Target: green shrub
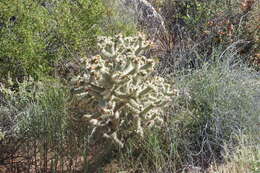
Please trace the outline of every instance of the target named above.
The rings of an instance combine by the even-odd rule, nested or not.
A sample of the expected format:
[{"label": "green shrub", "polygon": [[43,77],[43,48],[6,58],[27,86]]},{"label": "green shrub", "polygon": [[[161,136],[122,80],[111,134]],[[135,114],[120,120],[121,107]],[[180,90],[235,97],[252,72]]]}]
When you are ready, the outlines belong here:
[{"label": "green shrub", "polygon": [[190,100],[185,99],[185,100],[182,104],[187,106],[176,118],[179,126],[181,126],[181,137],[184,133],[186,136],[181,138],[189,144],[186,149],[187,155],[194,159],[195,157],[203,159],[199,161],[207,164],[205,160],[210,161],[221,158],[220,152],[223,150],[223,146],[226,142],[231,145],[236,144],[236,142],[233,135],[238,134],[242,131],[243,133],[250,129],[249,127],[253,125],[256,120],[260,110],[257,107],[255,97],[260,92],[256,90],[259,87],[259,83],[254,83],[251,81],[258,81],[260,78],[255,78],[256,72],[250,71],[243,67],[233,67],[227,64],[229,63],[221,63],[216,65],[206,65],[200,70],[194,71],[193,73],[186,76],[178,84],[182,84],[181,88],[186,88],[190,96]]},{"label": "green shrub", "polygon": [[101,18],[102,18],[104,7],[101,0],[80,0],[76,1],[64,0],[60,1],[54,0],[43,0],[33,1],[35,0],[23,1],[20,0],[16,1],[4,0],[0,2],[1,9],[0,14],[0,77],[5,79],[9,71],[13,77],[21,77],[25,75],[30,75],[34,77],[39,77],[42,73],[46,75],[49,73],[57,60],[72,57],[76,57],[85,53],[91,49],[95,44],[95,39],[100,29],[98,25]]},{"label": "green shrub", "polygon": [[[34,165],[36,170],[44,169],[42,170],[52,169],[56,172],[58,164],[60,169],[64,169],[71,171],[76,167],[67,167],[68,162],[72,163],[76,166],[75,156],[80,157],[84,155],[86,144],[85,132],[78,135],[78,130],[75,136],[73,123],[69,117],[68,105],[69,93],[67,90],[56,81],[52,80],[50,81],[44,80],[44,82],[34,81],[32,78],[28,79],[23,79],[23,83],[19,83],[15,90],[11,89],[13,87],[1,86],[0,91],[3,96],[0,103],[0,129],[5,135],[4,139],[1,140],[0,147],[1,154],[0,159],[1,163],[7,164],[10,168],[15,166],[16,162],[11,162],[18,154],[24,165],[31,165],[25,169],[29,171],[29,170],[32,165]],[[18,171],[20,170],[13,170],[13,172]],[[37,161],[39,157],[41,161]],[[16,169],[20,169],[21,165]]]},{"label": "green shrub", "polygon": [[[27,104],[25,110],[21,114],[22,117],[19,120],[17,130],[18,134],[25,140],[24,145],[20,145],[20,151],[27,157],[31,157],[31,160],[34,160],[36,155],[41,159],[42,165],[36,169],[43,169],[45,173],[46,169],[51,169],[56,172],[59,164],[61,169],[66,169],[70,171],[75,168],[65,166],[69,162],[76,164],[76,161],[72,161],[76,158],[76,155],[81,157],[83,149],[81,148],[83,143],[79,142],[80,140],[76,139],[77,137],[73,135],[72,123],[69,118],[68,103],[69,95],[67,90],[62,86],[58,83],[53,81],[50,83],[45,82],[42,93],[34,93],[33,101]],[[80,137],[84,140],[84,135]],[[39,161],[35,163],[39,165]],[[29,159],[27,165],[30,161]]]},{"label": "green shrub", "polygon": [[175,75],[176,85],[180,91],[180,95],[176,98],[172,104],[172,108],[168,110],[167,116],[171,118],[166,120],[167,125],[159,131],[152,131],[148,137],[142,140],[134,138],[128,146],[127,152],[123,152],[122,163],[123,167],[130,168],[144,172],[174,172],[185,169],[203,169],[208,167],[211,162],[220,162],[224,159],[222,154],[225,150],[225,145],[231,150],[238,144],[237,135],[243,134],[251,135],[252,131],[255,135],[258,128],[256,123],[259,122],[259,97],[260,95],[259,84],[260,79],[258,74],[253,70],[246,67],[238,63],[236,64],[229,62],[221,62],[223,63],[205,64],[202,68],[187,73]]},{"label": "green shrub", "polygon": [[22,116],[21,114],[23,113],[25,109],[24,109],[32,100],[32,95],[30,92],[26,91],[27,89],[31,90],[32,84],[31,80],[18,87],[19,92],[14,91],[11,87],[14,83],[9,78],[8,82],[9,86],[4,86],[2,83],[0,86],[0,96],[1,94],[0,101],[0,127],[1,131],[5,134],[5,138],[1,142],[0,146],[1,150],[1,155],[0,159],[2,163],[3,162],[9,159],[11,159],[10,157],[15,154],[19,146],[23,140],[21,140],[22,135],[19,134],[17,130],[18,128],[19,120]]}]

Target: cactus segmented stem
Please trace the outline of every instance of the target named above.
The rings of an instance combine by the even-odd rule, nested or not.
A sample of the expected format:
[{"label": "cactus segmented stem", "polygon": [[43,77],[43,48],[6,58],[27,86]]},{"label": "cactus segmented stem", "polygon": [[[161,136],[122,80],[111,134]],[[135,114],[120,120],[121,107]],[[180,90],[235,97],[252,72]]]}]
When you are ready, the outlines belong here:
[{"label": "cactus segmented stem", "polygon": [[[86,107],[86,113],[83,117],[96,131],[100,127],[105,127],[106,131],[103,132],[103,136],[112,139],[122,147],[124,143],[119,139],[118,134],[135,129],[133,132],[135,132],[141,136],[144,136],[144,128],[150,127],[154,125],[159,125],[163,123],[163,119],[160,113],[163,107],[168,103],[172,96],[176,95],[176,91],[161,77],[151,75],[156,64],[156,60],[146,58],[141,54],[149,45],[149,41],[145,40],[143,35],[141,34],[135,37],[124,37],[121,35],[117,35],[114,37],[100,37],[98,40],[98,44],[101,54],[90,58],[85,58],[85,70],[82,75],[76,76],[71,81],[71,85],[75,92],[79,102],[87,104]],[[123,125],[125,123],[130,124],[130,126]]]}]

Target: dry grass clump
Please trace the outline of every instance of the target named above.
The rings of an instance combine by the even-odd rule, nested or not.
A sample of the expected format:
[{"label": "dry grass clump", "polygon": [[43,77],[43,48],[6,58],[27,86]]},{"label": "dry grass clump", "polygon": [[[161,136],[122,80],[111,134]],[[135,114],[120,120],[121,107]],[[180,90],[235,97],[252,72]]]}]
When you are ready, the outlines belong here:
[{"label": "dry grass clump", "polygon": [[208,170],[209,173],[256,173],[260,172],[260,148],[259,144],[256,139],[251,139],[247,136],[239,136],[239,145],[234,149],[233,150],[235,151],[230,151],[230,149],[226,149],[225,158],[225,162],[224,164],[220,164],[212,165]]}]

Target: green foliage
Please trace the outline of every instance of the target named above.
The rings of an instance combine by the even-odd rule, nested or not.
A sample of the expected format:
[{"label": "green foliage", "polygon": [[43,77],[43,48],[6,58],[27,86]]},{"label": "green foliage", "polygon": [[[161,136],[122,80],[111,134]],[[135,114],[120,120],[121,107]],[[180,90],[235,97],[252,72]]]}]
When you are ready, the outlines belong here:
[{"label": "green foliage", "polygon": [[31,0],[27,1],[20,1],[22,0],[12,1],[4,0],[0,2],[1,11],[0,16],[0,64],[1,68],[0,73],[0,78],[5,78],[8,72],[10,72],[12,76],[19,77],[30,74],[34,77],[38,77],[41,73],[48,74],[57,60],[70,57],[75,57],[79,55],[84,54],[94,45],[96,36],[100,30],[97,25],[102,16],[103,10],[104,8],[100,0],[82,0],[76,1],[64,0],[60,1],[52,0],[45,1],[41,0],[35,1]]},{"label": "green foliage", "polygon": [[[33,140],[40,140],[44,138],[49,140],[53,142],[58,141],[62,141],[61,137],[63,136],[64,130],[66,125],[68,116],[67,115],[67,105],[68,96],[66,90],[57,84],[57,86],[49,86],[45,84],[41,91],[27,91],[32,96],[33,100],[29,102],[22,114],[21,119],[20,117],[17,129],[20,135],[24,137],[28,136],[30,138],[36,138]],[[25,99],[27,99],[26,95],[21,92],[19,92]]]},{"label": "green foliage", "polygon": [[[20,146],[19,150],[27,153],[26,155],[32,159],[36,159],[35,156],[39,157],[42,161],[43,165],[39,166],[37,169],[47,170],[47,167],[54,171],[58,170],[58,163],[63,170],[65,166],[64,162],[74,158],[76,154],[81,155],[83,151],[81,147],[82,143],[77,139],[77,137],[72,135],[71,123],[69,119],[68,108],[68,97],[69,99],[68,91],[55,81],[49,81],[52,83],[45,82],[42,88],[42,92],[36,91],[29,91],[33,96],[33,101],[27,103],[25,107],[21,113],[20,111],[21,116],[17,124],[17,132],[22,139],[26,141]],[[74,141],[79,142],[77,147],[74,146],[76,145]],[[81,153],[78,152],[79,148]],[[67,168],[65,169],[73,169],[71,168]],[[83,136],[81,138],[85,139]]]},{"label": "green foliage", "polygon": [[[203,169],[215,164],[226,162],[226,164],[215,167],[218,172],[259,172],[259,144],[260,84],[259,74],[236,61],[247,59],[259,65],[259,28],[258,23],[259,15],[259,3],[253,0],[237,1],[207,1],[191,0],[187,1],[167,0],[150,0],[164,19],[168,33],[158,36],[157,47],[163,51],[157,71],[158,76],[154,70],[157,63],[152,57],[143,57],[154,54],[146,51],[150,44],[141,36],[125,37],[137,34],[137,22],[131,9],[127,9],[121,0],[0,0],[0,7],[0,164],[6,163],[14,167],[11,172],[21,172],[20,168],[24,166],[27,172],[49,172],[95,172],[104,163],[114,158],[119,159],[118,171],[137,172],[179,172],[192,171],[196,166]],[[70,91],[58,82],[49,78],[54,68],[67,61],[80,61],[79,65],[71,64],[65,67],[69,74],[80,73],[69,80]],[[122,148],[116,150],[112,142],[101,137],[113,139]],[[172,72],[176,83],[167,79],[165,74]],[[90,58],[77,58],[96,53],[100,54]],[[15,156],[19,156],[19,163],[15,163]],[[99,35],[111,36],[113,37],[99,37]],[[179,94],[174,98],[177,90]]]},{"label": "green foliage", "polygon": [[255,139],[259,138],[258,127],[260,109],[259,108],[259,97],[260,93],[259,86],[259,82],[260,78],[256,72],[240,64],[231,64],[229,62],[211,64],[204,65],[202,69],[195,70],[188,73],[175,76],[176,82],[176,87],[179,88],[180,94],[175,99],[171,109],[169,109],[167,114],[171,115],[167,121],[165,127],[151,133],[142,140],[138,139],[132,140],[128,147],[127,152],[122,153],[122,165],[126,167],[143,172],[175,172],[178,170],[189,169],[199,167],[203,169],[208,167],[211,162],[223,161],[223,154],[226,145],[231,153],[239,142],[237,136],[241,134],[245,135],[258,134]]},{"label": "green foliage", "polygon": [[[71,171],[76,168],[66,166],[66,162],[73,163],[76,167],[77,161],[75,158],[85,156],[87,140],[86,136],[86,129],[83,125],[80,129],[74,127],[69,115],[68,106],[70,96],[68,90],[66,89],[56,81],[53,80],[36,81],[31,78],[25,78],[22,83],[18,83],[14,91],[13,89],[11,80],[9,80],[9,86],[5,86],[1,85],[0,90],[1,95],[0,106],[0,126],[1,132],[5,135],[0,144],[0,161],[12,165],[11,161],[19,154],[19,158],[23,161],[23,165],[34,164],[36,170],[46,170],[50,168],[54,171],[58,169],[66,169],[67,171]],[[19,170],[12,170],[15,171],[19,172]]]},{"label": "green foliage", "polygon": [[[14,83],[13,83],[11,79],[9,77],[8,83],[5,87],[2,83],[0,86],[1,99],[0,106],[0,115],[1,123],[0,127],[7,137],[12,137],[17,136],[17,126],[19,121],[22,116],[21,115],[26,108],[28,104],[29,104],[34,101],[36,95],[34,95],[36,91],[35,84],[34,86],[33,81],[31,78],[27,79],[26,78],[24,83],[18,83],[19,87],[18,85],[17,91],[12,88]],[[42,93],[41,92],[40,88],[37,93],[38,94]]]},{"label": "green foliage", "polygon": [[84,70],[82,74],[73,78],[71,82],[75,97],[77,97],[76,104],[81,111],[86,111],[83,117],[93,128],[93,133],[99,128],[103,130],[102,135],[106,137],[111,138],[122,147],[123,143],[118,139],[117,134],[127,133],[131,133],[135,132],[143,137],[143,129],[147,127],[162,123],[161,110],[176,92],[163,78],[151,75],[155,64],[155,59],[148,59],[142,55],[144,50],[149,46],[149,42],[144,40],[143,35],[124,38],[121,34],[113,37],[100,37],[98,46],[101,54],[91,58],[86,58],[83,67]]},{"label": "green foliage", "polygon": [[19,121],[22,116],[22,114],[26,108],[25,108],[32,100],[33,94],[29,94],[31,93],[25,90],[31,90],[32,84],[31,80],[23,84],[17,88],[18,92],[14,91],[11,86],[13,85],[13,82],[9,78],[8,82],[9,86],[5,86],[1,83],[0,90],[0,127],[1,131],[5,134],[5,138],[1,141],[0,147],[1,151],[1,155],[0,160],[3,161],[9,159],[10,155],[14,154],[17,150],[17,148],[20,144],[20,137],[23,136],[19,134],[17,130],[18,128]]},{"label": "green foliage", "polygon": [[186,149],[183,151],[191,158],[200,158],[208,162],[213,161],[208,158],[216,159],[217,160],[221,158],[221,153],[224,144],[228,143],[228,145],[233,146],[237,142],[234,136],[236,134],[249,132],[250,127],[253,127],[258,118],[259,112],[255,98],[259,93],[258,86],[259,88],[259,83],[252,81],[257,81],[260,79],[255,77],[256,73],[242,66],[230,65],[230,61],[212,65],[205,65],[202,69],[192,72],[192,74],[187,75],[180,81],[178,81],[180,87],[185,88],[189,96],[184,99],[181,104],[185,108],[179,112],[175,118],[176,125],[182,128],[174,133],[183,140],[183,142],[188,144]]}]

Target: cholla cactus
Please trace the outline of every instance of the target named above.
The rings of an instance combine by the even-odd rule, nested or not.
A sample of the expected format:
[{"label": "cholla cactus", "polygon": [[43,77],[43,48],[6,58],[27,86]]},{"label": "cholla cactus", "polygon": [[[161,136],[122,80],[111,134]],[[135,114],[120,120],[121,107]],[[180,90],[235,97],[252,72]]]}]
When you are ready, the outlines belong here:
[{"label": "cholla cactus", "polygon": [[162,109],[177,92],[162,78],[150,75],[156,63],[155,59],[148,59],[142,56],[144,50],[148,47],[150,43],[144,40],[144,36],[140,34],[139,36],[133,37],[125,37],[118,35],[113,38],[109,37],[100,37],[98,46],[101,50],[101,54],[88,59],[84,58],[85,73],[75,77],[70,81],[79,104],[87,113],[83,117],[89,124],[93,126],[93,132],[101,127],[105,128],[103,135],[105,137],[111,138],[123,148],[123,143],[118,137],[117,132],[128,131],[134,131],[143,137],[145,128],[157,125],[161,125],[164,119],[160,116]]}]

